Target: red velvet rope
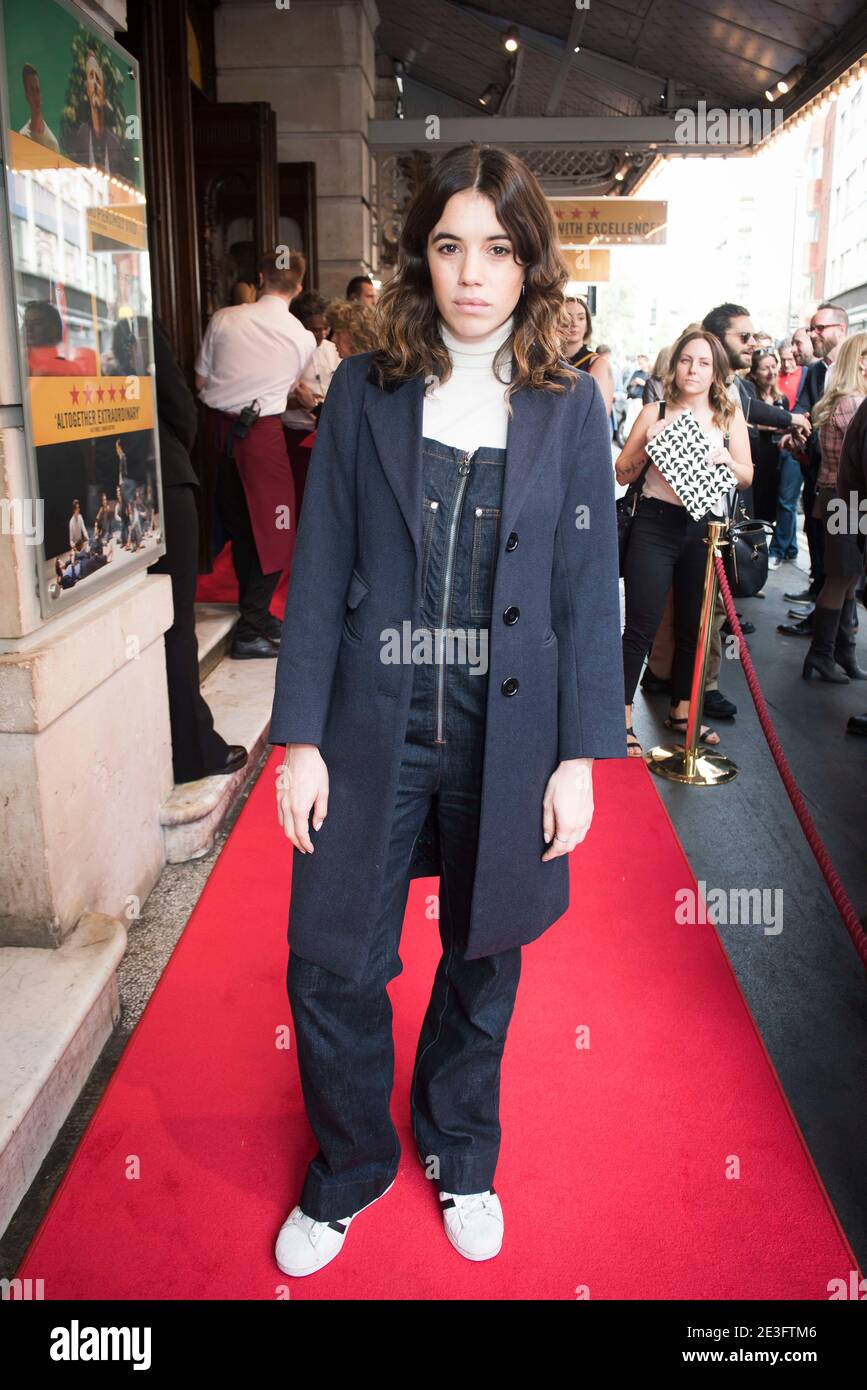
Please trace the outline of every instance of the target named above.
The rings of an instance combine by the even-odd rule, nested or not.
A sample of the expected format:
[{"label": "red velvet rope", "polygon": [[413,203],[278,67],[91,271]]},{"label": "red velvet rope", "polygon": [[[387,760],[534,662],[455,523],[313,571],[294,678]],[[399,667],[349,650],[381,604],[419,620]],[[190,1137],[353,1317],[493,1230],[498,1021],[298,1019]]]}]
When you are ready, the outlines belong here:
[{"label": "red velvet rope", "polygon": [[748,687],[752,696],[763,732],[793,808],[827,884],[832,897],[860,958],[867,968],[867,937],[806,806],[781,746],[768,711],[735,610],[734,602],[722,558],[715,552],[714,561],[719,585],[729,622],[738,640],[740,657]]}]

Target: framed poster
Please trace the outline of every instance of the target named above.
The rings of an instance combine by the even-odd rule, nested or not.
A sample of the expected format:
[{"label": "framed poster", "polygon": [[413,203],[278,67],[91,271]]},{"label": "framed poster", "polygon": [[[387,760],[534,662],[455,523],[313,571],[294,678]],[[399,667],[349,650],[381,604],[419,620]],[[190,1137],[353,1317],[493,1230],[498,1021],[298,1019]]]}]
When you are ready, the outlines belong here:
[{"label": "framed poster", "polygon": [[43,617],[50,617],[163,555],[159,454],[153,378],[152,315],[137,63],[68,0],[0,0],[0,81],[5,197],[34,505],[40,522],[39,577]]}]

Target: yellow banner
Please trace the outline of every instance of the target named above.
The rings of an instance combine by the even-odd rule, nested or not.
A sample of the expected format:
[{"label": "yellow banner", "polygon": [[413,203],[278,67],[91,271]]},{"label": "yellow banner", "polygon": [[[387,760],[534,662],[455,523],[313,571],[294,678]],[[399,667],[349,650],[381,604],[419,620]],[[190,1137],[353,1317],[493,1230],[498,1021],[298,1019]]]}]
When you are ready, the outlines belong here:
[{"label": "yellow banner", "polygon": [[590,283],[608,282],[610,278],[610,251],[604,249],[600,250],[585,247],[563,253],[564,257],[575,278]]},{"label": "yellow banner", "polygon": [[35,446],[39,446],[154,428],[152,381],[150,377],[41,376],[29,378],[31,413]]},{"label": "yellow banner", "polygon": [[49,168],[68,169],[77,169],[81,167],[73,161],[10,128],[7,132],[10,168],[14,171]]},{"label": "yellow banner", "polygon": [[653,245],[666,243],[665,230],[667,223],[667,202],[619,198],[577,199],[565,198],[561,199],[549,199],[557,225],[558,241],[564,246],[628,244]]},{"label": "yellow banner", "polygon": [[130,248],[145,250],[147,242],[144,204],[132,203],[90,207],[86,210],[89,250],[94,252],[119,250]]}]

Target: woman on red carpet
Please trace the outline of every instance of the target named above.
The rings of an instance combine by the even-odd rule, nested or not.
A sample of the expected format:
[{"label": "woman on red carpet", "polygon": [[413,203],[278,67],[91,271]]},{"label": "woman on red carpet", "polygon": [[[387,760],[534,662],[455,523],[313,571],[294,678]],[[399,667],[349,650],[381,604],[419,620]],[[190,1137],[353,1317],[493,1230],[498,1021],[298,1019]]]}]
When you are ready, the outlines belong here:
[{"label": "woman on red carpet", "polygon": [[319,1147],[276,1244],[277,1265],[288,1275],[309,1275],[338,1255],[351,1220],[392,1187],[401,1149],[389,1112],[394,1060],[388,982],[402,972],[399,947],[410,877],[439,873],[440,960],[418,1044],[409,1100],[418,1157],[438,1189],[445,1231],[454,1248],[470,1260],[488,1260],[501,1248],[504,1215],[493,1181],[499,1149],[500,1064],[526,946],[563,915],[569,904],[569,854],[585,839],[593,813],[593,760],[624,756],[617,542],[609,426],[599,386],[562,357],[564,267],[551,212],[538,182],[518,156],[492,146],[464,145],[443,155],[405,213],[397,270],[377,306],[379,347],[340,361],[323,407],[306,485],[277,669],[270,741],[287,747],[277,787],[279,822],[294,847],[287,978],[305,1106]]}]

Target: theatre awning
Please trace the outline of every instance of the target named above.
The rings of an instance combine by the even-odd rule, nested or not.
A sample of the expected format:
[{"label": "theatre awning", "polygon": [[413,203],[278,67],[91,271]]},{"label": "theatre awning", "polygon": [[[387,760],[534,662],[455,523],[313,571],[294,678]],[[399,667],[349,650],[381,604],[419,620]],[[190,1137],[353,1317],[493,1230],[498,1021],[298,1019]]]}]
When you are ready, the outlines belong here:
[{"label": "theatre awning", "polygon": [[[584,9],[560,0],[535,0],[525,4],[498,0],[377,0],[377,118],[369,123],[373,151],[435,148],[471,140],[486,140],[533,152],[550,191],[578,186],[598,192],[628,193],[639,186],[662,150],[696,154],[748,152],[811,103],[822,100],[834,83],[850,79],[867,50],[867,6],[856,0],[694,0],[590,0]],[[503,45],[507,36],[518,43],[511,53]]]}]

